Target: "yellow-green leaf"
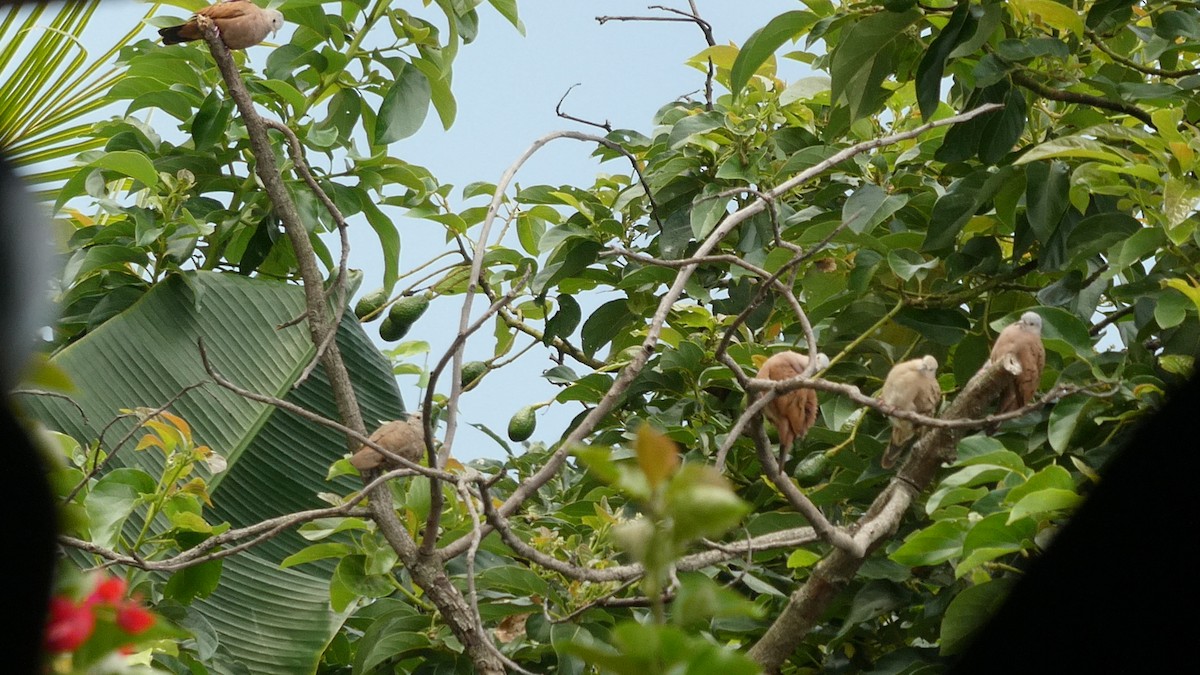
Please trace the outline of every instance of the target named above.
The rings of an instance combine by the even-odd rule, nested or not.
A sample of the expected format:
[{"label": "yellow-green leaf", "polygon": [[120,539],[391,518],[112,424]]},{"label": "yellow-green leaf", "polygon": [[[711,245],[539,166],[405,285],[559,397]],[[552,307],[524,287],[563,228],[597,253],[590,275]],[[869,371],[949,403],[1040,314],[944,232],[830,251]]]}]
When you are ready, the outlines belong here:
[{"label": "yellow-green leaf", "polygon": [[653,488],[660,484],[678,468],[681,462],[677,445],[662,433],[654,429],[648,424],[643,424],[639,429],[635,449],[639,466],[646,477],[648,483]]}]

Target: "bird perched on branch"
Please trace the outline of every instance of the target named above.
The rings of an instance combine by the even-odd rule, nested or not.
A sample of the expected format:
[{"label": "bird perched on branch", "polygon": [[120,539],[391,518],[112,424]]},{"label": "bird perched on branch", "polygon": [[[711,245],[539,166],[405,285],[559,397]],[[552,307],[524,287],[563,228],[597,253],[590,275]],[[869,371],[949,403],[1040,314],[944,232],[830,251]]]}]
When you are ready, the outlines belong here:
[{"label": "bird perched on branch", "polygon": [[[882,402],[897,409],[927,415],[935,413],[942,397],[942,393],[936,377],[938,362],[933,356],[927,355],[921,358],[896,363],[887,375],[880,396]],[[914,422],[898,418],[891,418],[892,430],[890,442],[880,460],[882,468],[891,468],[895,463],[915,433]]]},{"label": "bird perched on branch", "polygon": [[[816,392],[812,389],[800,388],[778,395],[765,408],[766,417],[777,427],[780,444],[780,465],[784,463],[795,440],[803,437],[816,421],[818,405]],[[786,380],[803,374],[809,365],[809,357],[790,350],[774,354],[764,362],[757,373],[756,378],[777,381]],[[815,370],[821,370],[831,363],[825,354],[817,353]]]},{"label": "bird perched on branch", "polygon": [[991,351],[990,362],[1001,364],[1012,376],[1002,391],[998,412],[1005,413],[1020,409],[1032,401],[1039,385],[1045,362],[1045,352],[1042,340],[1043,319],[1037,314],[1030,311],[1022,314],[1020,319],[1004,328],[999,335]]},{"label": "bird perched on branch", "polygon": [[169,45],[203,39],[203,34],[196,17],[203,16],[211,20],[216,26],[223,41],[229,49],[244,49],[258,44],[267,38],[268,34],[273,35],[283,26],[283,15],[277,10],[261,8],[249,0],[226,0],[199,10],[184,24],[160,29],[159,33],[165,45]]},{"label": "bird perched on branch", "polygon": [[[369,436],[370,440],[391,452],[416,464],[425,453],[424,434],[421,413],[414,413],[405,420],[395,420],[384,423]],[[386,464],[390,469],[398,465],[368,445],[364,445],[350,457],[350,463],[360,471],[374,469]]]}]

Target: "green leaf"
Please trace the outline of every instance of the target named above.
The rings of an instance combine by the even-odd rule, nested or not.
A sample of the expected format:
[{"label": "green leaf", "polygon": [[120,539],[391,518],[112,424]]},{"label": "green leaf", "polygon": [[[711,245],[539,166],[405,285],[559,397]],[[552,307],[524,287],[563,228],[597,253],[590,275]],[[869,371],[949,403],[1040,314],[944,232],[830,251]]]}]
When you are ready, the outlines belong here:
[{"label": "green leaf", "polygon": [[1070,173],[1067,164],[1058,161],[1031,163],[1027,169],[1026,199],[1027,207],[1027,216],[1031,227],[1038,240],[1044,245],[1048,244],[1069,206]]},{"label": "green leaf", "polygon": [[739,617],[758,618],[763,614],[762,607],[734,591],[720,585],[700,573],[680,574],[679,592],[671,607],[671,621],[677,625],[693,628],[706,628],[711,619]]},{"label": "green leaf", "polygon": [[536,595],[544,598],[550,593],[550,589],[545,580],[537,574],[528,568],[516,565],[498,565],[482,571],[477,575],[477,583],[480,589],[485,589],[490,593],[500,592],[520,598],[525,598]]},{"label": "green leaf", "polygon": [[506,19],[515,27],[523,37],[525,34],[525,28],[522,21],[518,18],[518,10],[516,0],[488,0],[491,5]]},{"label": "green leaf", "polygon": [[232,114],[233,102],[214,90],[204,101],[194,117],[190,128],[193,140],[193,145],[196,150],[203,150],[211,147],[224,137],[227,128]]},{"label": "green leaf", "polygon": [[1078,12],[1071,7],[1063,5],[1053,0],[1012,0],[1011,4],[1022,13],[1031,13],[1040,17],[1045,24],[1054,28],[1073,32],[1076,37],[1082,37],[1084,30],[1083,21]]},{"label": "green leaf", "polygon": [[898,42],[904,38],[907,27],[923,17],[922,12],[913,8],[902,13],[881,12],[868,15],[846,30],[832,55],[830,65],[832,99],[836,104],[844,100],[848,106],[851,121],[870,113],[879,102],[882,82],[893,73],[900,46]]},{"label": "green leaf", "polygon": [[[936,343],[949,346],[957,344],[971,329],[970,322],[961,311],[952,309],[931,309],[905,308],[896,315],[896,322],[920,333],[923,337]],[[891,256],[888,264],[892,263]]]},{"label": "green leaf", "polygon": [[397,609],[374,619],[357,643],[354,666],[354,673],[372,673],[377,666],[394,657],[402,656],[409,652],[430,647],[430,641],[423,631],[429,627],[429,618],[420,615],[413,609],[401,605]]},{"label": "green leaf", "polygon": [[1111,145],[1094,139],[1080,136],[1065,136],[1042,143],[1030,149],[1013,163],[1017,165],[1028,164],[1046,159],[1067,158],[1090,158],[1118,165],[1125,164],[1127,159],[1113,150]]},{"label": "green leaf", "polygon": [[329,610],[328,577],[311,576],[291,570],[280,570],[275,563],[263,561],[251,552],[225,558],[220,582],[210,597],[196,602],[193,606],[217,632],[222,650],[251,673],[270,675],[290,675],[300,672],[314,672],[326,645],[341,626],[346,616]]},{"label": "green leaf", "polygon": [[801,548],[793,551],[789,556],[787,560],[787,566],[789,569],[798,568],[807,568],[812,566],[822,558],[820,554]]},{"label": "green leaf", "polygon": [[905,598],[896,585],[882,581],[871,581],[858,590],[851,602],[849,611],[837,635],[844,636],[859,625],[900,608],[905,604]]},{"label": "green leaf", "polygon": [[917,67],[914,81],[921,117],[927,120],[931,119],[936,111],[940,97],[940,88],[944,72],[945,62],[951,52],[966,38],[975,33],[976,21],[971,11],[971,3],[960,3],[951,15],[947,23],[930,44],[924,56]]},{"label": "green leaf", "polygon": [[848,197],[842,209],[842,217],[848,228],[857,233],[867,233],[899,211],[909,201],[906,195],[888,195],[884,189],[874,184],[867,184],[862,186]]},{"label": "green leaf", "polygon": [[955,182],[948,191],[937,200],[931,213],[928,233],[921,249],[926,252],[937,251],[949,248],[955,244],[958,234],[966,224],[984,204],[993,198],[996,194],[1008,181],[1019,176],[1012,167],[1004,167],[994,173],[983,168]]},{"label": "green leaf", "polygon": [[156,491],[156,481],[144,471],[134,468],[122,468],[113,470],[101,477],[89,492],[85,501],[85,509],[88,516],[90,534],[92,542],[109,549],[115,548],[122,528],[126,520],[141,502],[141,496],[152,494]]},{"label": "green leaf", "polygon": [[577,301],[570,295],[562,294],[557,296],[558,310],[546,323],[546,328],[543,338],[543,344],[549,346],[555,337],[566,339],[573,333],[578,326],[582,318],[582,311]]},{"label": "green leaf", "polygon": [[979,158],[986,164],[997,164],[1014,149],[1026,127],[1027,117],[1027,106],[1023,90],[1018,87],[1010,87],[1004,99],[1005,107],[999,112],[981,116],[982,130],[979,146]]},{"label": "green leaf", "polygon": [[996,513],[986,517],[972,525],[963,542],[963,559],[955,568],[955,578],[961,578],[982,564],[1001,556],[1023,550],[1027,544],[1031,545],[1035,531],[1035,524],[1029,519],[1008,520],[1008,513]]},{"label": "green leaf", "polygon": [[774,17],[764,26],[751,35],[739,51],[730,72],[730,89],[736,98],[762,64],[766,62],[781,45],[799,35],[819,18],[811,12],[803,10],[792,10]]},{"label": "green leaf", "polygon": [[966,528],[960,523],[944,520],[935,523],[910,535],[899,548],[888,557],[899,564],[912,567],[936,565],[961,555],[963,542],[966,535]]},{"label": "green leaf", "polygon": [[220,582],[224,559],[216,559],[185,568],[174,573],[164,588],[164,595],[184,605],[191,604],[195,599],[210,597]]},{"label": "green leaf", "polygon": [[585,321],[581,332],[582,338],[582,348],[589,356],[593,355],[621,332],[628,330],[628,326],[635,318],[624,298],[607,302],[595,310]]},{"label": "green leaf", "polygon": [[1056,403],[1050,413],[1049,426],[1047,434],[1049,443],[1056,453],[1063,454],[1070,446],[1070,440],[1080,421],[1081,416],[1091,397],[1083,395],[1079,395],[1066,398]]},{"label": "green leaf", "polygon": [[402,69],[395,81],[385,94],[378,112],[373,143],[377,145],[386,145],[411,136],[420,128],[427,114],[431,100],[431,87],[426,75],[417,68],[410,65]]},{"label": "green leaf", "polygon": [[133,151],[114,151],[106,154],[90,162],[88,166],[97,168],[108,169],[137,180],[148,187],[154,187],[158,181],[158,175],[154,166],[147,156],[139,152]]},{"label": "green leaf", "polygon": [[887,258],[889,266],[897,276],[906,281],[918,276],[924,277],[925,270],[935,269],[941,263],[936,259],[927,261],[917,252],[910,249],[893,249],[888,252]]},{"label": "green leaf", "polygon": [[942,620],[940,634],[941,654],[952,655],[960,652],[970,643],[970,639],[1000,607],[1010,591],[1013,582],[1009,579],[998,579],[967,588],[954,597],[947,608]]},{"label": "green leaf", "polygon": [[348,544],[336,542],[325,542],[307,547],[288,557],[279,563],[281,568],[287,568],[318,560],[336,557],[340,558],[354,553],[355,549]]},{"label": "green leaf", "polygon": [[1067,257],[1073,263],[1080,262],[1107,250],[1132,236],[1143,227],[1131,216],[1125,213],[1103,213],[1086,217],[1078,223],[1067,239]]},{"label": "green leaf", "polygon": [[1072,490],[1057,488],[1048,488],[1027,494],[1015,504],[1008,518],[1009,523],[1024,518],[1034,518],[1056,513],[1073,510],[1084,499]]},{"label": "green leaf", "polygon": [[671,149],[677,149],[687,144],[695,137],[724,126],[725,118],[722,113],[715,111],[709,111],[686,117],[675,123],[669,135],[668,144]]},{"label": "green leaf", "polygon": [[689,219],[693,237],[698,241],[704,239],[716,226],[727,213],[727,198],[719,198],[720,187],[716,185],[709,185],[693,201]]},{"label": "green leaf", "polygon": [[1005,496],[1005,501],[1011,504],[1018,501],[1030,493],[1050,488],[1069,490],[1074,490],[1074,482],[1069,472],[1061,466],[1052,464],[1031,476],[1022,484],[1011,489]]}]

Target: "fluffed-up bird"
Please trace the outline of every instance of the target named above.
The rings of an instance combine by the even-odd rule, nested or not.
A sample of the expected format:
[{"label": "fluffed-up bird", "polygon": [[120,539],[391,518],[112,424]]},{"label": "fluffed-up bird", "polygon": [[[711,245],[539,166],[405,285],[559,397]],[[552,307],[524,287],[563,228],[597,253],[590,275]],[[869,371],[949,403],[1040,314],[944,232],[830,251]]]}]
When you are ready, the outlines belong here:
[{"label": "fluffed-up bird", "polygon": [[[803,437],[816,421],[818,410],[817,394],[813,389],[800,388],[778,395],[765,408],[766,417],[777,427],[780,444],[780,465],[784,463],[795,440]],[[785,380],[801,375],[809,366],[808,356],[792,351],[775,353],[764,362],[757,373],[756,378],[777,381]],[[815,370],[821,370],[829,365],[829,359],[824,353],[817,353]]]},{"label": "fluffed-up bird", "polygon": [[[389,451],[412,462],[417,463],[425,453],[425,449],[422,416],[418,413],[414,413],[405,420],[395,420],[384,423],[369,436],[369,440],[383,447]],[[375,469],[386,464],[390,468],[398,464],[390,460],[373,448],[365,444],[352,455],[349,462],[360,471]]]},{"label": "fluffed-up bird", "polygon": [[[942,394],[937,378],[938,361],[932,356],[927,355],[921,358],[901,362],[894,365],[886,377],[880,396],[882,402],[897,409],[927,415],[936,413]],[[889,445],[884,452],[880,461],[882,468],[892,468],[915,433],[914,422],[893,417],[891,421],[892,431]]]},{"label": "fluffed-up bird", "polygon": [[1032,401],[1039,385],[1045,362],[1045,352],[1042,340],[1043,319],[1037,314],[1029,311],[1022,314],[1019,320],[1005,327],[999,335],[991,351],[990,358],[991,363],[1003,363],[1007,360],[1007,369],[1012,372],[1011,365],[1015,363],[1020,369],[1002,389],[998,413],[1011,412],[1027,405]]},{"label": "fluffed-up bird", "polygon": [[184,24],[160,29],[159,33],[165,45],[169,45],[203,39],[203,34],[197,22],[197,16],[205,16],[215,24],[223,41],[229,49],[244,49],[261,43],[269,35],[273,35],[283,26],[284,20],[281,11],[270,9],[263,9],[249,0],[226,0],[199,10]]}]

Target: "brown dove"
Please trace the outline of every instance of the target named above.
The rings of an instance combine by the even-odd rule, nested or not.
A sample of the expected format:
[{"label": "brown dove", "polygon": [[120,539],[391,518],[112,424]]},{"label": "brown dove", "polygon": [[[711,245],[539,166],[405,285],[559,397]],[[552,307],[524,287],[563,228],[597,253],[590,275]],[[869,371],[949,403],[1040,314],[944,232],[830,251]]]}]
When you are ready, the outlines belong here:
[{"label": "brown dove", "polygon": [[[938,362],[933,356],[927,355],[921,358],[896,363],[887,375],[880,396],[882,402],[897,409],[927,415],[935,414],[942,395],[936,376]],[[914,434],[914,422],[892,417],[892,431],[890,443],[881,458],[881,466],[886,469],[893,466]]]},{"label": "brown dove", "polygon": [[1039,315],[1033,312],[1025,312],[1018,321],[1006,326],[999,335],[991,351],[990,358],[991,363],[1000,363],[1008,357],[1020,367],[1020,372],[1009,380],[1001,394],[998,412],[1002,413],[1014,411],[1029,404],[1033,399],[1039,385],[1045,362],[1045,352],[1041,337],[1043,321]]},{"label": "brown dove", "polygon": [[[421,414],[415,412],[406,420],[395,420],[384,423],[370,435],[369,439],[393,453],[417,464],[425,453],[424,434]],[[385,464],[393,467],[397,464],[366,444],[351,456],[349,462],[360,471],[375,469]]]},{"label": "brown dove", "polygon": [[168,45],[203,39],[203,35],[197,21],[197,16],[204,16],[212,20],[217,27],[224,43],[231,49],[244,49],[261,43],[269,34],[273,35],[282,27],[284,20],[280,11],[261,8],[249,0],[226,0],[200,10],[184,24],[160,29],[159,33],[165,45]]},{"label": "brown dove", "polygon": [[[778,395],[765,408],[766,417],[777,427],[780,444],[780,464],[784,463],[795,440],[803,437],[815,422],[818,410],[817,396],[815,390],[800,388]],[[761,365],[756,378],[777,381],[785,380],[803,374],[809,364],[808,356],[791,351],[784,351],[772,355]],[[816,371],[828,366],[829,358],[819,352],[816,358]]]}]

